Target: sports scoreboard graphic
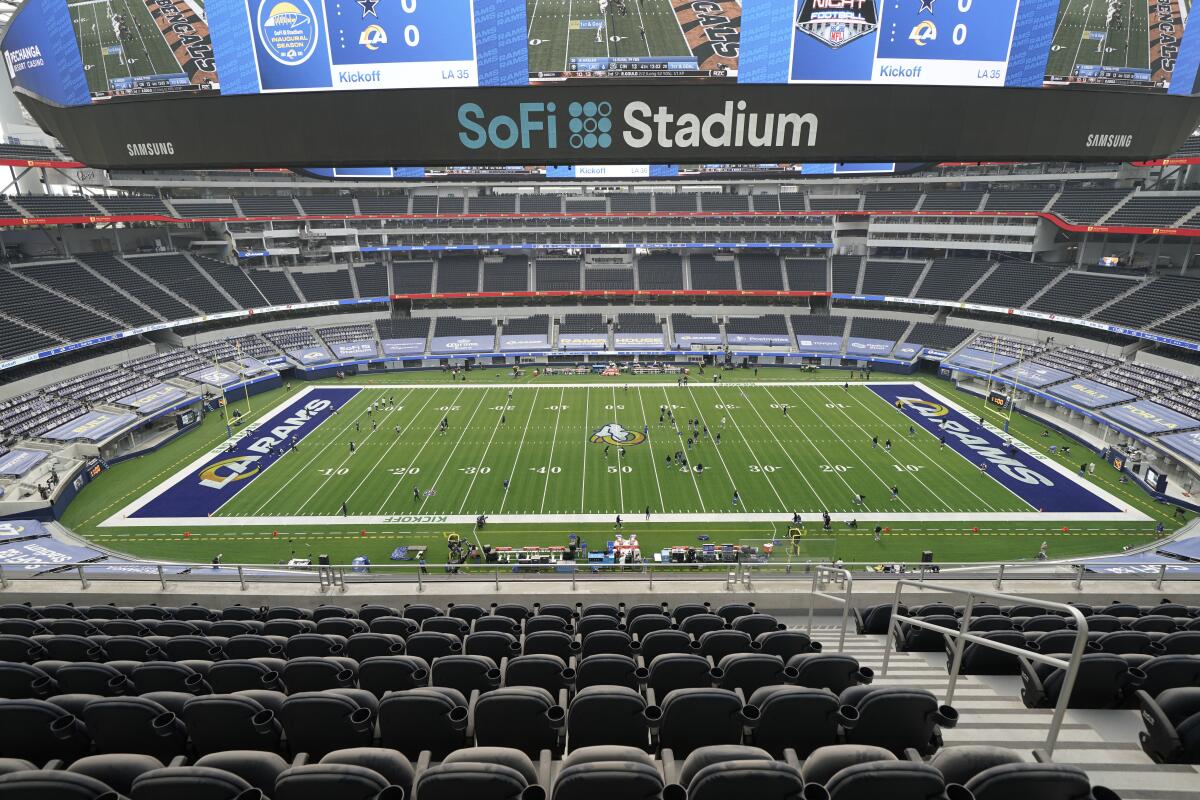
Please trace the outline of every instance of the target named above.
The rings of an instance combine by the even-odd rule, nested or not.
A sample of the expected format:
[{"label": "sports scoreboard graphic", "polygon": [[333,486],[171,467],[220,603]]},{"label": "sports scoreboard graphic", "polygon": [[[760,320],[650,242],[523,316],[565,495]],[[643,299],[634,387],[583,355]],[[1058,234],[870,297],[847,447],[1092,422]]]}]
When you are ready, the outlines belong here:
[{"label": "sports scoreboard graphic", "polygon": [[797,0],[790,80],[794,82],[837,82],[982,86],[1004,86],[1020,0]]},{"label": "sports scoreboard graphic", "polygon": [[63,106],[191,93],[238,95],[282,92],[541,85],[563,83],[847,84],[1022,87],[1096,86],[1191,94],[1200,62],[1200,44],[1183,35],[1189,7],[1184,0],[883,0],[580,0],[573,2],[502,0],[207,0],[26,0],[4,35],[3,52],[10,81],[29,94]]}]

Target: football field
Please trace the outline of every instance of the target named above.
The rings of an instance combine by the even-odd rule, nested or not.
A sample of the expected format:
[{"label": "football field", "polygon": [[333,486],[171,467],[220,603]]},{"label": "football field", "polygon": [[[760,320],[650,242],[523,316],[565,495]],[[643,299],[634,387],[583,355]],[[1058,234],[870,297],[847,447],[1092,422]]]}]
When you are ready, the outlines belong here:
[{"label": "football field", "polygon": [[626,13],[619,13],[615,0],[610,4],[607,13],[602,13],[599,0],[526,0],[528,31],[529,68],[531,73],[567,71],[571,58],[693,57],[693,49],[670,0],[626,0]]},{"label": "football field", "polygon": [[359,387],[316,388],[268,413],[263,422],[187,465],[104,523],[119,526],[252,524],[265,519],[294,523],[339,519],[362,524],[395,521],[465,523],[484,513],[497,522],[594,522],[650,518],[683,522],[715,519],[777,521],[828,511],[844,520],[1023,519],[1054,511],[1060,519],[1132,519],[1120,502],[1002,433],[957,410],[951,400],[912,384],[677,384],[662,382],[585,387],[570,384]]},{"label": "football field", "polygon": [[1062,0],[1059,10],[1046,72],[1050,76],[1073,76],[1077,66],[1126,67],[1152,71],[1149,11],[1149,5],[1131,0],[1123,0],[1112,25],[1108,24],[1108,0]]},{"label": "football field", "polygon": [[[110,80],[116,78],[179,74],[184,72],[145,3],[140,0],[85,0],[67,4],[79,46],[89,89],[93,95],[110,93]],[[122,40],[114,30],[113,15],[123,16],[129,35]]]}]

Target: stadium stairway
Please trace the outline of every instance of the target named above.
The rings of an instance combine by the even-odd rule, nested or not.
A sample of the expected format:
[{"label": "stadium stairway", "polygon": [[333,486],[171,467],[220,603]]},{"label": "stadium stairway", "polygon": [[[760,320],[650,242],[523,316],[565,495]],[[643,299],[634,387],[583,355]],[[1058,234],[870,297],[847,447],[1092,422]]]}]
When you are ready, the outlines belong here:
[{"label": "stadium stairway", "polygon": [[[1117,792],[1123,800],[1181,800],[1200,796],[1200,765],[1156,765],[1142,750],[1137,735],[1143,729],[1138,709],[1093,711],[1074,709],[1068,711],[1053,754],[1053,762],[1074,765],[1087,771],[1093,785],[1103,785]],[[942,730],[945,745],[992,745],[1017,749],[1030,761],[1032,750],[1044,748],[1053,709],[1027,709],[1020,699],[1021,681],[1019,676],[967,676],[959,676],[952,705],[961,714],[956,728]],[[850,631],[843,651],[876,672],[872,686],[907,686],[928,689],[944,703],[948,680],[945,653],[904,653],[893,650],[887,676],[881,675],[885,636],[855,635]],[[826,653],[836,650],[837,626],[815,625],[812,638],[826,644]],[[791,626],[802,626],[807,620],[779,616],[780,621]]]}]

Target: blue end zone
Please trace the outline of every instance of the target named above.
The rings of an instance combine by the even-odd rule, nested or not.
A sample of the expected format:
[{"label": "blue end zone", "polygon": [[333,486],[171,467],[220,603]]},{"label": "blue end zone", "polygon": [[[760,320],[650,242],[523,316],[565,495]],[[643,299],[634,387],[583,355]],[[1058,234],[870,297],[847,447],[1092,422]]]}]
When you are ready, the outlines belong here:
[{"label": "blue end zone", "polygon": [[903,412],[908,418],[940,438],[944,438],[945,444],[974,464],[988,462],[988,476],[1012,491],[1035,509],[1047,512],[1117,512],[1122,511],[1018,448],[1012,448],[999,436],[965,415],[946,406],[921,388],[910,384],[882,384],[870,386],[871,390],[894,407],[899,400],[904,404]]},{"label": "blue end zone", "polygon": [[301,441],[358,393],[360,389],[318,388],[310,391],[274,415],[258,424],[256,428],[236,441],[231,449],[212,456],[131,515],[135,518],[180,517],[205,517],[215,512],[280,458],[290,449],[292,436]]}]

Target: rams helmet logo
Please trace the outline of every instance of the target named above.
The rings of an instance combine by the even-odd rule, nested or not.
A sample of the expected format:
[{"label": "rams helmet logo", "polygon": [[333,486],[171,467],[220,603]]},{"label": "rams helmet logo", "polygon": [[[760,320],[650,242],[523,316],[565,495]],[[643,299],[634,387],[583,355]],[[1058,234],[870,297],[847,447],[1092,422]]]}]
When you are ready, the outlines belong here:
[{"label": "rams helmet logo", "polygon": [[631,446],[638,445],[645,441],[646,437],[642,432],[628,430],[618,423],[609,423],[594,432],[589,441],[596,443],[603,443],[608,445],[625,446]]},{"label": "rams helmet logo", "polygon": [[208,488],[219,489],[232,482],[248,479],[259,472],[260,468],[257,464],[259,456],[243,455],[219,461],[208,466],[199,473],[200,485]]},{"label": "rams helmet logo", "polygon": [[898,397],[897,400],[905,407],[910,407],[916,412],[925,417],[934,418],[947,416],[949,412],[947,407],[924,399],[908,397]]}]

